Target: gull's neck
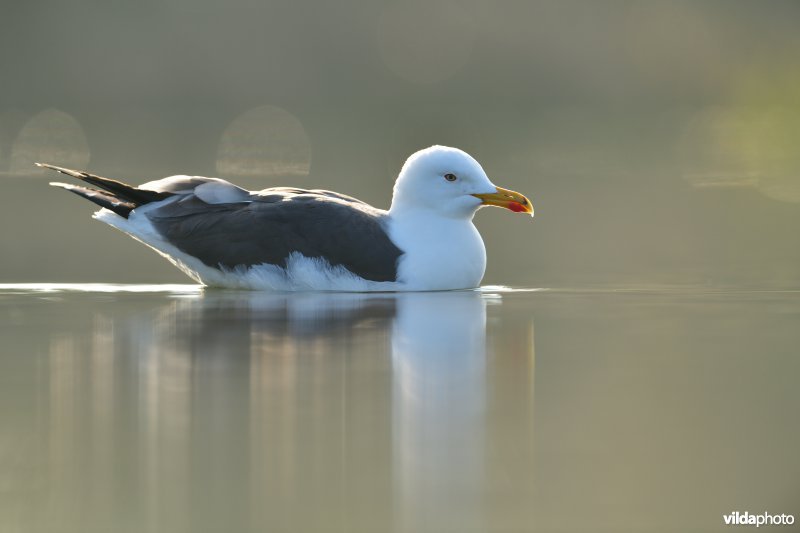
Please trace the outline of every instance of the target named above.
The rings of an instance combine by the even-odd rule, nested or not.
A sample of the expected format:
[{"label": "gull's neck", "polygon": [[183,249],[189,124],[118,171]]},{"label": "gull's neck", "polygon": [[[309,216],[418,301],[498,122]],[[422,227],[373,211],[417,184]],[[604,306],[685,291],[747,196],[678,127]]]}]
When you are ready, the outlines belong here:
[{"label": "gull's neck", "polygon": [[477,209],[466,211],[457,211],[453,212],[449,211],[435,210],[425,206],[420,206],[405,202],[394,200],[387,212],[390,218],[400,223],[411,221],[430,221],[431,223],[448,222],[452,222],[471,223]]},{"label": "gull's neck", "polygon": [[429,209],[419,208],[400,207],[393,205],[389,212],[387,229],[391,240],[403,253],[398,263],[398,281],[411,290],[454,289],[474,288],[479,285],[485,271],[486,257],[485,247],[478,231],[472,222],[472,216],[454,216]]}]

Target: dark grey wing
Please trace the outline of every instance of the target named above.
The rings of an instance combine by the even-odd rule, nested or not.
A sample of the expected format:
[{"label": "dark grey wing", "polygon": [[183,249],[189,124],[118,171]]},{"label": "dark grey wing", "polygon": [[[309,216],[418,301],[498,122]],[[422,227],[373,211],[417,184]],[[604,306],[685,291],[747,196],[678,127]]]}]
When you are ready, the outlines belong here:
[{"label": "dark grey wing", "polygon": [[402,252],[390,239],[385,230],[385,213],[360,202],[349,202],[308,191],[273,189],[271,193],[257,196],[258,200],[238,203],[207,203],[192,194],[147,212],[147,216],[164,238],[182,251],[197,258],[208,266],[232,268],[266,263],[285,267],[289,254],[296,252],[308,257],[325,259],[333,266],[342,266],[362,278],[374,281],[396,281],[397,261]]}]

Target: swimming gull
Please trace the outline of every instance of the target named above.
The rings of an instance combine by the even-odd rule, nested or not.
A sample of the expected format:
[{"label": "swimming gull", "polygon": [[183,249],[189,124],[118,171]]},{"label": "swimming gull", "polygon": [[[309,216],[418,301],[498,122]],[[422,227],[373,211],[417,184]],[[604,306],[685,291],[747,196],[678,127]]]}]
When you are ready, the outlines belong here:
[{"label": "swimming gull", "polygon": [[115,180],[42,163],[36,164],[80,179],[93,187],[51,182],[102,207],[93,216],[153,248],[196,281],[208,286],[265,290],[325,290],[358,291],[443,290],[477,288],[484,274],[487,259],[484,244],[471,219],[481,206],[497,206],[533,216],[532,203],[522,194],[495,186],[475,159],[459,149],[435,145],[409,156],[396,181],[390,210],[381,210],[352,197],[330,191],[280,187],[251,192],[221,179],[195,176],[173,176],[134,187]]}]

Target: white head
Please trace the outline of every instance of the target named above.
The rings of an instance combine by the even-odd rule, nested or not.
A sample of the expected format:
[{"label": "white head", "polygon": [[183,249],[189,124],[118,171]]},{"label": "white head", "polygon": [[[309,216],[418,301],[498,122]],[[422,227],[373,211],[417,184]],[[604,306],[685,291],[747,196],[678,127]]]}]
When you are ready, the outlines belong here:
[{"label": "white head", "polygon": [[404,164],[396,181],[390,213],[395,214],[405,211],[431,211],[446,217],[471,219],[479,208],[484,205],[497,205],[516,211],[532,213],[529,200],[520,194],[496,187],[489,179],[480,164],[472,157],[464,151],[454,148],[442,146],[433,146],[417,152],[410,156]]}]

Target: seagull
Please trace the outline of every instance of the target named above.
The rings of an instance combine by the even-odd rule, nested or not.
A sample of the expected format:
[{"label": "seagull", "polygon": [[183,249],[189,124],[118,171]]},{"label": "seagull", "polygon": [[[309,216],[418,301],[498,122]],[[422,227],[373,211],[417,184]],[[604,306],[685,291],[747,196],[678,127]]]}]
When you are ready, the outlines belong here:
[{"label": "seagull", "polygon": [[42,163],[35,164],[77,178],[93,187],[51,182],[102,207],[93,217],[127,234],[158,252],[195,281],[209,287],[282,291],[428,291],[478,288],[485,272],[486,254],[484,243],[472,220],[482,206],[496,206],[533,216],[533,204],[522,194],[495,186],[475,159],[460,149],[435,145],[410,155],[395,181],[392,203],[388,211],[379,209],[355,198],[327,190],[278,187],[251,192],[219,178],[178,175],[135,186],[84,172]]}]

